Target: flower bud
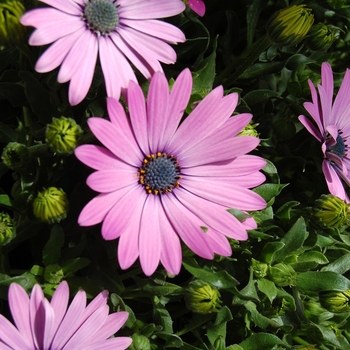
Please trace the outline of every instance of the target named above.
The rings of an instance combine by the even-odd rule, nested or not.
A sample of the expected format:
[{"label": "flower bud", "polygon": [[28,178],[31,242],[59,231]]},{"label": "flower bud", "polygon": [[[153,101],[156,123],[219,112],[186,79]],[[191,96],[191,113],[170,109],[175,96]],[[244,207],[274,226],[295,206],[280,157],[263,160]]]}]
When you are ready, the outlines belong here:
[{"label": "flower bud", "polygon": [[15,44],[19,43],[25,38],[27,31],[25,27],[20,23],[20,19],[23,14],[25,9],[21,2],[13,0],[8,0],[0,4],[0,45]]},{"label": "flower bud", "polygon": [[296,273],[293,268],[289,265],[282,263],[280,263],[273,266],[270,266],[269,269],[268,275],[269,279],[275,283],[276,285],[281,287],[286,286],[295,285],[296,277]]},{"label": "flower bud", "polygon": [[29,152],[26,146],[22,144],[15,142],[10,142],[4,149],[1,157],[2,159],[4,164],[9,168],[13,170],[19,170],[24,168],[28,164],[29,158]]},{"label": "flower bud", "polygon": [[333,195],[329,194],[330,195],[322,195],[319,199],[315,201],[315,205],[313,208],[313,215],[320,224],[327,227],[332,228],[339,228],[343,226],[348,226],[350,223],[350,215],[349,208],[350,204],[345,203],[342,199]]},{"label": "flower bud", "polygon": [[308,34],[308,38],[306,40],[306,44],[308,48],[314,51],[325,51],[332,45],[336,38],[337,32],[332,26],[321,23],[318,23],[311,28]]},{"label": "flower bud", "polygon": [[206,11],[206,8],[204,2],[201,0],[184,0],[184,3],[187,4],[188,7],[198,15],[202,17],[203,17]]},{"label": "flower bud", "polygon": [[253,270],[254,276],[257,278],[262,278],[266,276],[268,272],[268,265],[265,263],[263,263],[252,258],[252,262],[251,262]]},{"label": "flower bud", "polygon": [[132,343],[128,349],[131,350],[151,350],[151,347],[150,342],[148,338],[140,334],[133,334],[132,337]]},{"label": "flower bud", "polygon": [[46,132],[46,141],[50,146],[55,153],[67,155],[73,153],[83,132],[81,128],[73,119],[64,117],[63,116],[59,118],[53,118],[52,123],[47,125]]},{"label": "flower bud", "polygon": [[301,5],[295,5],[288,8],[283,9],[273,14],[269,20],[267,24],[267,33],[272,42],[279,45],[289,45],[289,46],[298,44],[302,40],[304,39],[311,27],[314,21],[314,17],[311,13],[312,9],[306,8],[303,4]]},{"label": "flower bud", "polygon": [[48,265],[45,269],[44,274],[44,278],[46,282],[53,284],[59,284],[62,280],[64,277],[64,273],[60,265],[56,264],[51,264],[53,265]]},{"label": "flower bud", "polygon": [[187,289],[185,297],[186,305],[188,309],[196,313],[205,313],[218,312],[218,310],[221,306],[220,294],[217,289],[206,282],[199,280],[195,280],[190,283]]},{"label": "flower bud", "polygon": [[333,291],[329,291],[323,292],[319,294],[320,301],[322,306],[331,312],[335,313],[342,312],[349,312],[350,310],[350,290],[343,292]]},{"label": "flower bud", "polygon": [[35,217],[44,222],[52,223],[59,222],[65,218],[67,214],[68,205],[68,201],[66,195],[64,191],[55,187],[50,187],[47,189],[45,189],[41,192],[39,192],[33,202],[33,212]]},{"label": "flower bud", "polygon": [[1,212],[0,215],[0,245],[4,245],[11,241],[15,236],[15,231],[13,219],[7,213]]},{"label": "flower bud", "polygon": [[259,133],[257,132],[256,128],[259,124],[257,123],[253,124],[252,122],[248,122],[250,123],[237,135],[240,136],[248,136],[259,137]]}]

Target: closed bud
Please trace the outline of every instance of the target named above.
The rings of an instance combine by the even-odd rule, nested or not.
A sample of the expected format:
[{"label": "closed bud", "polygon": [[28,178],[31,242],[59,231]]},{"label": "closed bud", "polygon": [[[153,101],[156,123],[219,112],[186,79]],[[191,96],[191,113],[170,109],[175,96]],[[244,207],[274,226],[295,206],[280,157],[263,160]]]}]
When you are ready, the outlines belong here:
[{"label": "closed bud", "polygon": [[268,265],[252,258],[252,262],[251,263],[253,270],[254,276],[257,278],[262,278],[266,276],[268,272]]},{"label": "closed bud", "polygon": [[349,208],[350,204],[345,203],[342,199],[333,195],[329,194],[330,195],[321,195],[320,199],[316,200],[313,209],[313,215],[320,224],[327,227],[332,228],[340,228],[344,226],[349,226],[350,222],[350,215]]},{"label": "closed bud", "polygon": [[23,4],[19,1],[7,0],[7,1],[0,3],[0,45],[6,45],[10,44],[14,45],[20,43],[26,36],[27,31],[25,27],[20,23],[20,19],[23,14],[25,10]]},{"label": "closed bud", "polygon": [[239,136],[248,136],[259,137],[259,133],[257,132],[256,127],[260,124],[256,123],[254,125],[251,121],[238,135]]},{"label": "closed bud", "polygon": [[4,245],[10,242],[15,236],[15,231],[13,219],[9,216],[9,214],[1,212],[0,215],[0,245]]},{"label": "closed bud", "polygon": [[28,163],[29,159],[29,152],[26,146],[20,143],[14,142],[10,142],[4,149],[1,157],[3,161],[4,164],[9,168],[13,170],[20,170],[24,168],[25,168]]},{"label": "closed bud", "polygon": [[50,187],[38,193],[33,202],[33,212],[35,217],[40,220],[44,222],[50,223],[59,222],[65,218],[67,214],[68,205],[68,201],[66,195],[64,191],[55,187]]},{"label": "closed bud", "polygon": [[132,337],[132,343],[128,349],[131,350],[151,350],[151,347],[150,342],[148,338],[142,335],[138,334],[133,334]]},{"label": "closed bud", "polygon": [[267,32],[268,36],[273,43],[280,45],[287,45],[289,46],[298,44],[299,42],[303,40],[309,31],[314,21],[314,17],[312,13],[310,8],[306,8],[305,5],[295,5],[288,8],[286,8],[277,12],[272,15],[267,24]]},{"label": "closed bud", "polygon": [[185,297],[186,305],[188,309],[196,313],[206,313],[217,312],[221,306],[220,294],[217,289],[206,282],[199,280],[195,280],[190,283],[187,289]]},{"label": "closed bud", "polygon": [[333,26],[327,25],[322,23],[318,23],[311,28],[309,32],[306,40],[306,44],[308,48],[314,51],[325,51],[332,45],[336,38],[337,32]]},{"label": "closed bud", "polygon": [[296,273],[293,268],[289,265],[282,263],[280,263],[269,267],[268,278],[276,284],[276,285],[281,287],[286,286],[291,286],[295,285],[296,277]]},{"label": "closed bud", "polygon": [[47,125],[46,132],[46,141],[55,153],[61,154],[68,155],[72,153],[77,146],[80,138],[83,132],[81,128],[73,119],[64,117],[63,116],[59,118],[53,118],[52,123]]},{"label": "closed bud", "polygon": [[320,301],[322,306],[331,312],[335,313],[344,312],[349,312],[350,310],[350,290],[343,292],[333,291],[329,291],[323,292],[319,294]]}]

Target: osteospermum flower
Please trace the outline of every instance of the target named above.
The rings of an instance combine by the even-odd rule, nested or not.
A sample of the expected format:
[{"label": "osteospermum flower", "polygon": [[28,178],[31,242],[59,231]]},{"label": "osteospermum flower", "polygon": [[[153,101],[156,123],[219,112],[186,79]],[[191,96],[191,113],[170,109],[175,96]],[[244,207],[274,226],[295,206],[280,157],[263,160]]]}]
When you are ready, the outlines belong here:
[{"label": "osteospermum flower", "polygon": [[304,103],[304,107],[310,114],[316,125],[303,115],[299,116],[299,120],[305,127],[322,145],[321,147],[324,159],[322,164],[322,168],[330,193],[348,202],[349,198],[342,183],[341,178],[348,185],[350,185],[350,164],[348,140],[350,136],[350,126],[349,122],[350,114],[350,102],[349,98],[350,80],[350,70],[346,71],[344,78],[333,104],[334,85],[332,69],[329,63],[326,62],[322,64],[321,76],[322,81],[318,88],[319,95],[311,81],[309,82],[312,98],[312,102],[308,102]]},{"label": "osteospermum flower", "polygon": [[108,95],[119,100],[121,89],[127,88],[130,80],[137,81],[128,59],[147,79],[156,71],[163,71],[160,62],[169,64],[176,62],[176,53],[168,43],[174,44],[185,40],[184,34],[177,27],[155,19],[173,16],[182,12],[185,6],[181,0],[149,0],[145,1],[133,0],[39,0],[53,7],[35,9],[28,12],[21,18],[21,24],[36,27],[28,42],[32,45],[39,46],[53,43],[37,61],[35,68],[39,73],[48,72],[61,65],[58,75],[58,81],[62,83],[70,81],[69,92],[69,101],[73,106],[84,100],[92,81],[97,58],[99,56]]},{"label": "osteospermum flower", "polygon": [[126,269],[139,257],[144,274],[150,275],[154,272],[160,260],[168,272],[175,275],[179,272],[182,260],[180,238],[194,252],[203,258],[212,259],[215,253],[225,256],[231,255],[231,247],[225,236],[239,240],[247,240],[247,229],[256,227],[255,221],[251,218],[242,223],[228,212],[226,208],[235,208],[244,211],[263,209],[266,204],[261,197],[248,189],[262,183],[266,178],[258,171],[266,164],[262,158],[246,154],[259,145],[259,138],[248,136],[236,136],[253,118],[250,114],[231,115],[237,104],[238,95],[234,93],[223,97],[223,88],[219,86],[203,99],[188,117],[180,124],[191,94],[192,78],[190,71],[186,69],[179,75],[170,93],[167,81],[163,73],[156,73],[151,80],[146,103],[141,89],[135,82],[129,82],[128,95],[129,118],[120,103],[111,97],[107,102],[110,121],[100,118],[89,118],[88,124],[95,136],[106,148],[94,145],[83,145],[76,148],[75,154],[81,161],[97,171],[88,177],[87,183],[92,189],[101,193],[85,206],[78,219],[80,225],[89,226],[102,222],[102,236],[107,240],[119,238],[118,255],[121,268]]},{"label": "osteospermum flower", "polygon": [[0,314],[0,348],[18,350],[92,350],[102,349],[125,350],[131,343],[131,338],[123,337],[108,338],[115,334],[127,320],[128,312],[119,312],[108,315],[109,309],[107,302],[108,292],[104,291],[97,296],[86,307],[86,294],[81,289],[76,295],[68,309],[69,289],[67,282],[62,282],[55,291],[50,302],[45,298],[40,285],[34,285],[30,298],[20,285],[12,283],[9,288],[8,300],[15,326]]}]

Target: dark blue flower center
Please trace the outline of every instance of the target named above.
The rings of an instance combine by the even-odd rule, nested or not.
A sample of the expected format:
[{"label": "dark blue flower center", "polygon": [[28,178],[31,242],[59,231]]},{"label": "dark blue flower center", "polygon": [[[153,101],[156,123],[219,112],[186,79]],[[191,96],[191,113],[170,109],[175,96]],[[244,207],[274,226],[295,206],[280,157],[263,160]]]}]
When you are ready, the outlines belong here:
[{"label": "dark blue flower center", "polygon": [[119,22],[118,9],[115,3],[115,0],[89,0],[86,4],[84,9],[84,13],[83,17],[89,29],[96,33],[107,35],[118,26]]},{"label": "dark blue flower center", "polygon": [[342,159],[343,159],[346,153],[346,146],[343,139],[339,134],[336,139],[336,144],[332,146],[328,146],[327,148],[328,152],[331,152],[335,154],[341,158]]},{"label": "dark blue flower center", "polygon": [[148,155],[144,160],[141,168],[140,168],[138,173],[139,177],[139,183],[143,185],[147,193],[156,195],[163,194],[171,192],[174,188],[179,186],[179,180],[181,179],[180,172],[180,168],[178,164],[178,160],[174,156],[158,152],[160,153]]}]

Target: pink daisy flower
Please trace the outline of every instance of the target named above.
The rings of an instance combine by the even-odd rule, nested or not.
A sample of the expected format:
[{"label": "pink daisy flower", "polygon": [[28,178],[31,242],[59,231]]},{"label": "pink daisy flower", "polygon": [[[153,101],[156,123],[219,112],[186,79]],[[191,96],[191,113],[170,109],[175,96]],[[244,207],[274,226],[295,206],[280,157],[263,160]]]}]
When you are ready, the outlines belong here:
[{"label": "pink daisy flower", "polygon": [[48,72],[61,65],[58,75],[58,82],[63,83],[70,81],[69,92],[69,100],[72,105],[80,103],[86,95],[91,84],[98,55],[105,80],[107,95],[119,99],[121,91],[127,87],[130,80],[137,81],[129,60],[148,80],[155,71],[163,71],[160,62],[170,64],[176,62],[176,53],[168,43],[174,44],[186,41],[184,35],[177,27],[155,19],[173,16],[182,12],[186,5],[180,0],[149,0],[145,1],[135,0],[39,0],[53,7],[40,8],[32,10],[24,14],[21,19],[21,24],[36,27],[29,40],[29,44],[39,46],[53,43],[41,56],[37,62],[35,68],[40,73]]},{"label": "pink daisy flower", "polygon": [[175,275],[180,271],[182,259],[180,239],[196,254],[207,259],[212,259],[215,253],[225,256],[231,255],[231,247],[226,237],[241,240],[247,240],[247,229],[257,228],[255,221],[251,218],[242,223],[228,212],[226,208],[235,208],[244,211],[264,209],[267,204],[261,197],[249,189],[263,183],[266,177],[258,171],[266,164],[263,158],[245,154],[258,147],[259,139],[251,136],[236,136],[252,119],[251,114],[241,114],[231,117],[238,101],[238,95],[234,93],[223,97],[223,87],[219,86],[203,99],[186,119],[180,123],[190,98],[192,87],[192,75],[186,68],[176,80],[170,93],[167,80],[163,73],[157,73],[152,77],[146,102],[141,89],[136,83],[130,82],[127,94],[129,118],[120,103],[111,97],[106,101],[110,120],[93,117],[88,120],[89,127],[97,138],[106,148],[94,145],[82,145],[76,149],[75,154],[84,163],[97,171],[88,176],[87,183],[94,191],[102,192],[85,206],[78,219],[79,225],[88,226],[102,222],[102,235],[107,241],[119,238],[118,257],[121,269],[129,268],[139,256],[143,272],[149,276],[155,271],[160,261],[169,273]]},{"label": "pink daisy flower", "polygon": [[192,9],[192,11],[193,11],[200,16],[203,17],[206,11],[206,8],[204,2],[201,0],[186,0],[187,2],[188,7]]},{"label": "pink daisy flower", "polygon": [[0,314],[0,348],[18,350],[79,350],[124,350],[132,343],[131,338],[125,337],[108,338],[118,331],[126,321],[128,317],[128,312],[119,312],[108,315],[109,309],[107,302],[108,291],[104,291],[94,298],[86,308],[86,295],[84,291],[79,291],[68,308],[69,292],[68,284],[64,281],[57,288],[52,297],[51,303],[46,299],[40,286],[35,284],[30,297],[19,284],[12,283],[9,288],[8,300],[15,326]]},{"label": "pink daisy flower", "polygon": [[326,62],[322,64],[321,73],[322,82],[318,87],[318,93],[310,80],[309,82],[312,98],[312,102],[308,102],[304,103],[304,107],[310,114],[316,125],[303,115],[299,116],[299,120],[310,133],[322,144],[321,148],[324,159],[322,164],[322,168],[330,193],[348,202],[349,198],[342,183],[341,178],[349,187],[350,183],[350,164],[348,140],[350,136],[350,101],[349,97],[350,83],[350,70],[347,68],[344,78],[333,104],[334,85],[332,69],[329,63]]}]

